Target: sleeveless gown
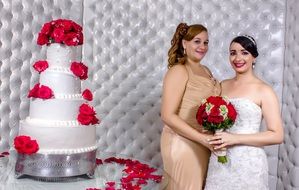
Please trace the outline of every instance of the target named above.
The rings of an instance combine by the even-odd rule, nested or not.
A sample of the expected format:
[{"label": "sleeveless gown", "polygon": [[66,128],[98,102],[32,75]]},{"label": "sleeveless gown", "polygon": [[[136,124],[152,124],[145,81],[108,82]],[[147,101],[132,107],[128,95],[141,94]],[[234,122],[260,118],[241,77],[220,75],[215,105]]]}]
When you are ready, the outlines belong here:
[{"label": "sleeveless gown", "polygon": [[[207,170],[208,162],[210,155],[210,151],[202,145],[176,134],[172,129],[165,125],[162,132],[161,139],[161,151],[163,162],[165,172],[169,179],[166,189],[169,190],[200,190],[202,189]],[[191,69],[189,66],[185,65],[188,72],[188,79],[181,103],[178,109],[178,115],[187,123],[192,127],[196,129],[200,132],[202,132],[202,127],[197,123],[196,116],[197,110],[202,100],[212,95],[220,95],[220,83],[210,75],[210,78],[200,76],[193,74]]]},{"label": "sleeveless gown", "polygon": [[[241,145],[237,145],[227,149],[228,162],[224,164],[219,163],[216,156],[213,153],[210,158],[205,190],[268,190],[268,167],[267,158],[263,148],[259,147]],[[232,98],[230,100],[236,109],[238,115],[235,124],[228,130],[232,133],[245,134],[259,133],[262,116],[262,112],[260,107],[249,99],[241,98]]]}]

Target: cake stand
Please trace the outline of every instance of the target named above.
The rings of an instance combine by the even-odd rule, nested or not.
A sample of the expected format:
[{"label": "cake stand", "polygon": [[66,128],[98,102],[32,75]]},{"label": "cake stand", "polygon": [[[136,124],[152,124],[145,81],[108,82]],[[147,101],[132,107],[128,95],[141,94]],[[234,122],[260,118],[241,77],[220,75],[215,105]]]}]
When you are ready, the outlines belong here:
[{"label": "cake stand", "polygon": [[30,155],[18,154],[15,167],[15,177],[18,178],[24,177],[26,175],[30,176],[35,177],[42,180],[52,181],[62,180],[65,178],[85,175],[89,178],[94,178],[94,173],[96,166],[96,150],[82,153],[70,154],[45,154],[37,153]]}]

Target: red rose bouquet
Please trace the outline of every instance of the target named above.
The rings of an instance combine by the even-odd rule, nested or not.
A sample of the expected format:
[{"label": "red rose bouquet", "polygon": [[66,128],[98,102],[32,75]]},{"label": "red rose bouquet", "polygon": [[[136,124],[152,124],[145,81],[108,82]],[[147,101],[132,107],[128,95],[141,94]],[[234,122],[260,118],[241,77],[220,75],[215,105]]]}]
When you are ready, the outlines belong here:
[{"label": "red rose bouquet", "polygon": [[[203,126],[203,128],[214,133],[217,133],[218,131],[222,131],[231,127],[234,123],[236,119],[237,113],[234,107],[226,98],[219,96],[211,96],[206,99],[203,100],[201,105],[199,107],[196,116],[196,118],[199,124]],[[227,162],[226,152],[224,150],[215,153],[218,155],[218,162],[225,163]]]}]

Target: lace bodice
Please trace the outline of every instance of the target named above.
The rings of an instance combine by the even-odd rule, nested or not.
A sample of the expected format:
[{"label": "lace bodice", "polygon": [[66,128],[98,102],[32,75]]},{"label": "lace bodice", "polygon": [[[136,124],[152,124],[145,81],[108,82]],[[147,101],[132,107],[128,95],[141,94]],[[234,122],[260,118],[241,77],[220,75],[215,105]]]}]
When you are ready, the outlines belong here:
[{"label": "lace bodice", "polygon": [[[267,158],[263,148],[259,147],[240,145],[239,145],[228,148],[227,151],[228,163],[222,164],[217,161],[217,157],[213,154],[211,155],[209,164],[208,173],[205,190],[238,190],[242,189],[251,190],[268,190],[268,169]],[[230,99],[236,110],[238,115],[235,124],[228,131],[232,133],[245,134],[253,134],[259,132],[262,116],[262,111],[260,107],[249,99],[241,98]]]}]

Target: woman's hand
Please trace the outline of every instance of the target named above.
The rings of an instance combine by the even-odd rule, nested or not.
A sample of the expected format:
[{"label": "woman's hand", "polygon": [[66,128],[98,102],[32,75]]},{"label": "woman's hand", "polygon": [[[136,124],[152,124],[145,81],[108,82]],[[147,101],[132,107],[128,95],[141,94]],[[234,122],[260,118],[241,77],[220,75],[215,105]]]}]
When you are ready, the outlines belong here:
[{"label": "woman's hand", "polygon": [[235,134],[230,133],[226,132],[217,132],[216,134],[209,139],[209,144],[213,146],[214,147],[214,151],[219,149],[226,148],[233,145],[238,144],[238,136]]},{"label": "woman's hand", "polygon": [[210,134],[205,134],[204,136],[204,140],[200,143],[211,151],[214,151],[214,147],[211,143],[210,145],[210,141],[214,136]]}]

